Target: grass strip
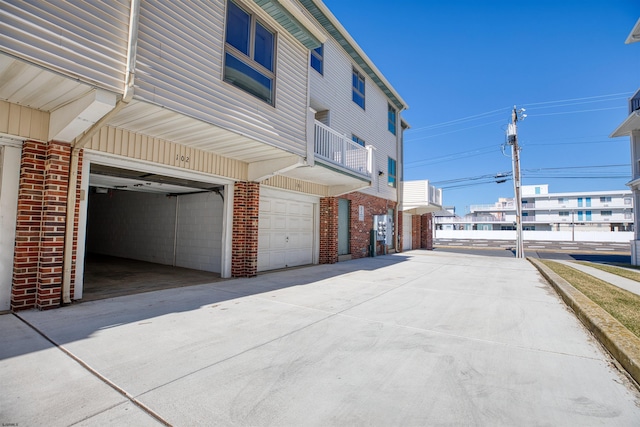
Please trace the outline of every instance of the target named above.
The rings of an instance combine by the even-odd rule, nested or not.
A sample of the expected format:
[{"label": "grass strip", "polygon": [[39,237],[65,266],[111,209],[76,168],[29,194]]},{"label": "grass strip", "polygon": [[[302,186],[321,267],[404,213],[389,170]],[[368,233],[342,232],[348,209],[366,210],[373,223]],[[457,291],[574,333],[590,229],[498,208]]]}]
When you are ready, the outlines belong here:
[{"label": "grass strip", "polygon": [[609,265],[581,261],[580,264],[591,267],[610,273],[635,281],[640,282],[640,271],[631,271],[625,268],[621,268]]},{"label": "grass strip", "polygon": [[539,260],[564,279],[615,318],[635,335],[640,338],[640,296],[617,287],[599,279],[563,264],[547,260]]}]

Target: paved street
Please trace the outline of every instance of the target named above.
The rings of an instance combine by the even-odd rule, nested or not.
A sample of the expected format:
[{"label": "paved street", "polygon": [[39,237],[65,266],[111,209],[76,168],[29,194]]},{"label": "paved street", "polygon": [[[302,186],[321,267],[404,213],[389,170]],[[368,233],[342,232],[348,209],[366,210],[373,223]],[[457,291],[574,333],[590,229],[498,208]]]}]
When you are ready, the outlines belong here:
[{"label": "paved street", "polygon": [[[620,252],[629,253],[630,247],[628,242],[623,243],[615,242],[568,242],[546,241],[525,241],[524,246],[525,250],[539,251],[537,250],[557,251],[600,252],[606,253],[611,252]],[[435,246],[458,247],[495,248],[508,250],[514,248],[515,242],[506,240],[460,239],[436,239]]]},{"label": "paved street", "polygon": [[379,425],[519,425],[640,426],[640,395],[527,260],[427,251],[414,251],[406,253],[264,274],[254,279],[241,279],[82,303],[62,309],[0,316],[0,385],[0,422],[20,425],[153,425],[161,422],[175,426],[198,425]]}]

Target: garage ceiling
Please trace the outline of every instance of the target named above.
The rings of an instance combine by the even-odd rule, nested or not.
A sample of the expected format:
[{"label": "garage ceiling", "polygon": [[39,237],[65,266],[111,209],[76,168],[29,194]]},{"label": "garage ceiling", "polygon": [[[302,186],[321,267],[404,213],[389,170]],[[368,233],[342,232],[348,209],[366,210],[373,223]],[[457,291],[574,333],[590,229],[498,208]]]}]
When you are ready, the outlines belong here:
[{"label": "garage ceiling", "polygon": [[224,186],[178,178],[165,176],[152,173],[130,170],[95,164],[91,165],[89,185],[93,187],[101,188],[152,193],[177,194],[197,193],[198,192],[209,191],[218,192],[222,190]]}]

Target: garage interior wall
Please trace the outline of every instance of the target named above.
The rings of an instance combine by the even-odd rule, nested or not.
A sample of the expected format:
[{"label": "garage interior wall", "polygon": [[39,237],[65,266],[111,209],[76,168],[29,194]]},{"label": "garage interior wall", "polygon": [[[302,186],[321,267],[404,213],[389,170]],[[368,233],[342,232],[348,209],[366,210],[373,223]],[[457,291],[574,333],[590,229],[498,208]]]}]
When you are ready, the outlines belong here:
[{"label": "garage interior wall", "polygon": [[221,269],[222,234],[223,224],[223,202],[221,197],[213,192],[170,196],[163,194],[113,190],[105,194],[90,192],[87,225],[87,252],[114,256],[162,264],[220,273]]}]

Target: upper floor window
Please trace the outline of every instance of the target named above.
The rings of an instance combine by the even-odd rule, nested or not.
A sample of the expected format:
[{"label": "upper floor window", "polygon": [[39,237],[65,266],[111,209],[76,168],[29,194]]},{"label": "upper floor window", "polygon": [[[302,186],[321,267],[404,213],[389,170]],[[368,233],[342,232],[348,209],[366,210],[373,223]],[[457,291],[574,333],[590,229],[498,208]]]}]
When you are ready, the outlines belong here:
[{"label": "upper floor window", "polygon": [[310,66],[321,74],[323,74],[324,50],[324,44],[321,44],[319,47],[311,51],[310,58]]},{"label": "upper floor window", "polygon": [[361,74],[354,68],[352,71],[352,100],[357,104],[363,109],[365,109],[365,77]]},{"label": "upper floor window", "polygon": [[396,188],[397,186],[396,164],[396,160],[389,157],[388,160],[388,185],[391,187]]},{"label": "upper floor window", "polygon": [[610,203],[612,200],[612,198],[610,197],[600,197],[600,202],[603,203]]},{"label": "upper floor window", "polygon": [[559,216],[569,216],[569,212],[567,211],[560,211],[559,214]]},{"label": "upper floor window", "polygon": [[601,211],[601,216],[612,216],[612,211],[610,210],[606,210]]},{"label": "upper floor window", "polygon": [[560,204],[564,204],[568,203],[568,198],[563,197],[559,197],[558,199],[558,203]]},{"label": "upper floor window", "polygon": [[249,13],[232,1],[228,1],[227,6],[226,38],[225,53],[224,80],[272,105],[274,100],[275,60],[275,33],[270,30]]},{"label": "upper floor window", "polygon": [[397,115],[395,108],[393,108],[389,103],[388,106],[388,129],[392,134],[396,135],[396,131]]},{"label": "upper floor window", "polygon": [[624,204],[627,205],[631,205],[631,198],[625,197],[624,200]]},{"label": "upper floor window", "polygon": [[365,141],[357,136],[353,134],[352,135],[352,141],[353,141],[362,146],[365,146]]}]

